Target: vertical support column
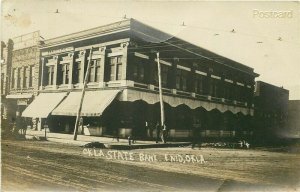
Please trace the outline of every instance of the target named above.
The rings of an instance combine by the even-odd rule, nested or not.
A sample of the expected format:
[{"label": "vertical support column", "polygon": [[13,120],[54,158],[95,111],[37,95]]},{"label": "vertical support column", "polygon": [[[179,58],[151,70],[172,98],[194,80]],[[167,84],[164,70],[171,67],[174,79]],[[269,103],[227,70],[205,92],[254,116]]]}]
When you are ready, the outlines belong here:
[{"label": "vertical support column", "polygon": [[85,60],[87,51],[85,50],[80,52],[80,56],[79,56],[81,61],[80,66],[81,64],[80,69],[81,67],[79,78],[79,83],[81,88],[83,85],[84,76]]},{"label": "vertical support column", "polygon": [[207,85],[206,90],[207,88],[207,94],[210,99],[212,96],[212,91],[213,93],[212,86],[212,80],[211,75],[213,72],[213,68],[209,67],[208,66],[207,76],[207,80],[206,78]]},{"label": "vertical support column", "polygon": [[191,66],[191,70],[190,75],[187,76],[189,77],[188,81],[189,79],[188,84],[188,90],[189,92],[193,92],[194,94],[195,90],[195,82],[196,76],[195,72],[197,65],[198,64],[193,62]]},{"label": "vertical support column", "polygon": [[[127,78],[127,51],[129,43],[130,42],[124,42],[126,43],[121,43],[122,53],[123,51],[122,62],[122,70],[121,74],[122,74],[121,80],[126,80]],[[115,73],[117,79],[117,75],[119,74]],[[114,68],[117,69],[117,66]]]},{"label": "vertical support column", "polygon": [[58,60],[58,56],[54,56],[54,58],[52,59],[56,60],[55,63],[54,68],[53,83],[54,87],[58,86],[57,85],[58,73],[58,62],[59,64]]},{"label": "vertical support column", "polygon": [[71,88],[72,88],[73,77],[73,73],[74,61],[74,57],[75,59],[74,54],[75,56],[74,52],[72,53],[71,54],[70,52],[69,57],[71,57],[71,60],[69,66],[69,75],[68,73],[69,78],[68,87]]},{"label": "vertical support column", "polygon": [[100,47],[99,50],[99,54],[101,54],[100,63],[100,78],[101,76],[100,82],[104,82],[103,83],[104,86],[105,76],[105,64],[106,54],[105,56],[106,47]]},{"label": "vertical support column", "polygon": [[37,130],[40,131],[42,130],[42,118],[38,118],[37,126]]}]

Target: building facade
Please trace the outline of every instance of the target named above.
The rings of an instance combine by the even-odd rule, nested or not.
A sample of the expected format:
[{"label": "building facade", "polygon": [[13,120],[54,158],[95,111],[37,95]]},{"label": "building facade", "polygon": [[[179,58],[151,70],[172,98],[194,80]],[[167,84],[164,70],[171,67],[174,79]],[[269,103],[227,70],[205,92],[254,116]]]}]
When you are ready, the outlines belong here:
[{"label": "building facade", "polygon": [[10,75],[11,69],[12,59],[13,41],[10,39],[7,43],[1,42],[1,124],[2,130],[4,130],[9,127],[10,123],[9,117],[11,116],[11,110],[8,110],[11,108],[12,104],[7,98],[6,100],[6,96],[9,92],[10,84]]},{"label": "building facade", "polygon": [[270,142],[276,138],[281,138],[283,134],[285,134],[286,130],[286,126],[288,118],[288,109],[289,95],[289,91],[282,87],[278,87],[262,81],[257,81],[255,87],[254,97],[255,109],[255,131],[256,135],[255,138],[259,141],[259,140],[267,142]]},{"label": "building facade", "polygon": [[[41,76],[39,94],[32,104],[22,113],[23,117],[39,118],[43,125],[53,132],[72,133],[74,129],[76,114],[80,101],[83,84],[88,65],[90,62],[90,71],[87,76],[88,80],[82,107],[83,128],[79,133],[87,135],[118,135],[123,138],[131,135],[137,138],[147,138],[152,139],[156,137],[156,125],[160,120],[160,112],[158,90],[158,73],[157,62],[160,61],[165,113],[165,122],[170,138],[188,138],[198,134],[206,138],[229,138],[249,136],[252,132],[252,123],[254,111],[253,100],[253,94],[255,78],[259,75],[254,73],[253,69],[155,29],[132,19],[129,19],[84,31],[46,40],[40,49],[42,60]],[[160,59],[155,55],[159,51]]]},{"label": "building facade", "polygon": [[14,45],[12,51],[11,64],[8,75],[9,75],[9,82],[8,91],[6,97],[10,104],[9,108],[9,117],[10,121],[14,121],[19,128],[23,128],[25,126],[36,126],[35,121],[32,125],[31,119],[26,119],[21,117],[21,115],[24,110],[32,101],[38,92],[39,81],[40,59],[40,53],[39,46],[41,42],[41,39],[39,31],[19,36],[12,39]]},{"label": "building facade", "polygon": [[286,134],[283,134],[283,137],[288,138],[300,138],[300,120],[299,116],[300,112],[300,100],[289,100],[288,105],[288,118],[286,126],[287,132],[284,133]]}]

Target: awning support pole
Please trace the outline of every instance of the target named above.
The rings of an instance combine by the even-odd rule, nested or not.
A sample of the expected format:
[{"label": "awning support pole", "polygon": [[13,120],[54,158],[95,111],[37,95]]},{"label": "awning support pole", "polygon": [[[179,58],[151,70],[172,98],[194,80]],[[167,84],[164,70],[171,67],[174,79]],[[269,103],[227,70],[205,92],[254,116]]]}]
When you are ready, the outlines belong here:
[{"label": "awning support pole", "polygon": [[161,76],[161,67],[159,57],[159,52],[157,52],[157,61],[158,73],[159,89],[160,108],[161,120],[162,133],[161,138],[163,143],[166,143],[165,133],[166,133],[165,121],[164,106],[162,94]]},{"label": "awning support pole", "polygon": [[72,139],[77,140],[77,135],[79,123],[80,115],[81,113],[83,100],[84,98],[86,85],[87,83],[90,70],[90,66],[92,59],[92,55],[93,47],[91,47],[89,56],[89,60],[87,68],[85,75],[84,82],[81,94],[81,98],[77,112],[76,120],[74,130],[74,138]]}]

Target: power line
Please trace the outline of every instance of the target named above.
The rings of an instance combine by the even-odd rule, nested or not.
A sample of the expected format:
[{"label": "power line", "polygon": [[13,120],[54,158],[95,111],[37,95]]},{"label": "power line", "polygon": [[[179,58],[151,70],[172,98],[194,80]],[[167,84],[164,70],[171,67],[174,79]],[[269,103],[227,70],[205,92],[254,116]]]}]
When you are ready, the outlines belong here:
[{"label": "power line", "polygon": [[[230,68],[232,68],[239,71],[246,73],[249,73],[240,69],[235,68],[231,66],[221,62],[205,56],[185,48],[183,48],[174,44],[167,42],[162,42],[170,45],[171,45],[177,48],[185,51],[200,57],[205,58],[205,59],[214,61],[222,65],[224,65]],[[134,31],[141,34],[146,36],[152,38],[159,40],[158,38],[144,33],[140,31],[133,29],[132,30]],[[250,67],[244,65],[239,63],[240,65],[250,68]],[[238,63],[237,61],[236,63]]]}]

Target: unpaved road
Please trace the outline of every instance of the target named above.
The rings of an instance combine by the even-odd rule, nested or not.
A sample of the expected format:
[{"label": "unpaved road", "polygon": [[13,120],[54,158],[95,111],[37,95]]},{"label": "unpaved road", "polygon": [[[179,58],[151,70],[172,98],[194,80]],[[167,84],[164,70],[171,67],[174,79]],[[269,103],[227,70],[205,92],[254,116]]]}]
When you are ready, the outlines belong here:
[{"label": "unpaved road", "polygon": [[[193,150],[186,148],[150,149],[125,151],[126,154],[132,153],[132,158],[125,159],[123,150],[121,156],[115,151],[105,149],[101,150],[104,156],[100,155],[100,149],[96,149],[95,153],[86,153],[88,149],[65,144],[41,141],[20,141],[2,140],[2,191],[91,191],[234,191],[297,191],[300,176],[299,171],[300,154],[277,153],[262,151],[253,151],[210,149]],[[165,160],[165,154],[170,160],[170,155],[186,157],[185,155],[198,157],[202,155],[206,162],[171,162]],[[156,160],[141,158],[140,154],[156,155]]]}]

